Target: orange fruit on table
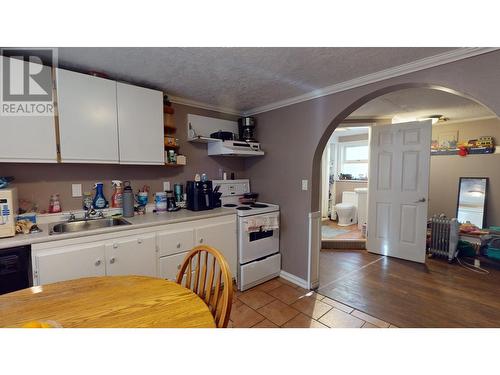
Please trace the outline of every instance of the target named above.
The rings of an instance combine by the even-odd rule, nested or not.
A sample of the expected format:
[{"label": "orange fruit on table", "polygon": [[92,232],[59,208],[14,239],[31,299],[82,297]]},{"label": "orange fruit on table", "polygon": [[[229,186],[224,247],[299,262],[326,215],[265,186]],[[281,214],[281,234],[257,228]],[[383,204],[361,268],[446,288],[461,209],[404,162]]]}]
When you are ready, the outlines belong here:
[{"label": "orange fruit on table", "polygon": [[49,323],[45,322],[35,321],[31,321],[22,325],[22,328],[52,328],[52,327]]}]

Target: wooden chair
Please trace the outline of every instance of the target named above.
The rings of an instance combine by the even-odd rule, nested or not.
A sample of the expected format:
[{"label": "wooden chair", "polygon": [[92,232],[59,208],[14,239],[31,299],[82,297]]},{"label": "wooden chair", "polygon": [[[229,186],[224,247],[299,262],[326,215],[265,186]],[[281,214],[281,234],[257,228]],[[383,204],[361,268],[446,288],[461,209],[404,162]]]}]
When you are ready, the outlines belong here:
[{"label": "wooden chair", "polygon": [[199,296],[208,306],[218,328],[225,328],[228,324],[232,305],[233,287],[233,282],[231,273],[228,265],[225,259],[219,251],[209,246],[202,245],[194,248],[187,254],[179,271],[176,282],[181,285],[191,290]]}]

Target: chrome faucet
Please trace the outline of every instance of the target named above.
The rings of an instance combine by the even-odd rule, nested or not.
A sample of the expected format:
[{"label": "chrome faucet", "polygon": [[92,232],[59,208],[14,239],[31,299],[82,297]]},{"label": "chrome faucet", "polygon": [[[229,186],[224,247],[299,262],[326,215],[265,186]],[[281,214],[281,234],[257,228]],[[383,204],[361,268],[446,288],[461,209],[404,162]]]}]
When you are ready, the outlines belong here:
[{"label": "chrome faucet", "polygon": [[84,214],[84,220],[89,220],[91,217],[92,216],[96,214],[96,210],[95,210],[92,205]]},{"label": "chrome faucet", "polygon": [[84,214],[84,220],[90,220],[95,215],[97,215],[97,218],[103,218],[105,217],[103,212],[102,211],[102,210],[97,211],[93,208],[95,207],[90,207]]}]

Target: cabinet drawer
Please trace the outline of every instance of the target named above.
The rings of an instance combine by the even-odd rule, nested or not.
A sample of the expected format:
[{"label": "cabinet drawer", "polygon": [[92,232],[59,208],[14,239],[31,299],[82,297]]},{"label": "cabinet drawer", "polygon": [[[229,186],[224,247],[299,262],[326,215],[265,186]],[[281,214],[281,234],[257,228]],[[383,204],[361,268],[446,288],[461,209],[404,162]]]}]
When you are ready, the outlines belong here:
[{"label": "cabinet drawer", "polygon": [[179,231],[166,231],[158,233],[158,239],[159,255],[160,257],[165,256],[181,253],[191,250],[194,246],[194,229],[186,229]]}]

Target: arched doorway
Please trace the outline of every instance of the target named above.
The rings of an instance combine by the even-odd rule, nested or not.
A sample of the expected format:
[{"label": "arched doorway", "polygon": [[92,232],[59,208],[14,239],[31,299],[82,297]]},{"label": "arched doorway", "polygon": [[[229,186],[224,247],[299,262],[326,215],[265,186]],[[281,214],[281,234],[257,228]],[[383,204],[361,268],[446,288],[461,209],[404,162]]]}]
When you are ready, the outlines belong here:
[{"label": "arched doorway", "polygon": [[[366,95],[350,105],[334,118],[323,134],[315,151],[312,169],[312,181],[311,212],[319,212],[321,205],[321,194],[318,194],[321,187],[321,164],[324,149],[335,129],[352,114],[368,103],[385,95],[411,89],[422,89],[435,90],[457,96],[457,97],[464,98],[480,105],[488,109],[492,114],[497,115],[477,100],[468,95],[446,87],[425,83],[408,83],[406,84],[396,85],[383,88]],[[319,270],[319,256],[313,254],[314,250],[318,252],[321,243],[319,230],[311,230],[309,242],[311,251],[309,264],[310,268],[309,273],[309,279],[314,287],[314,276],[318,274]]]}]

